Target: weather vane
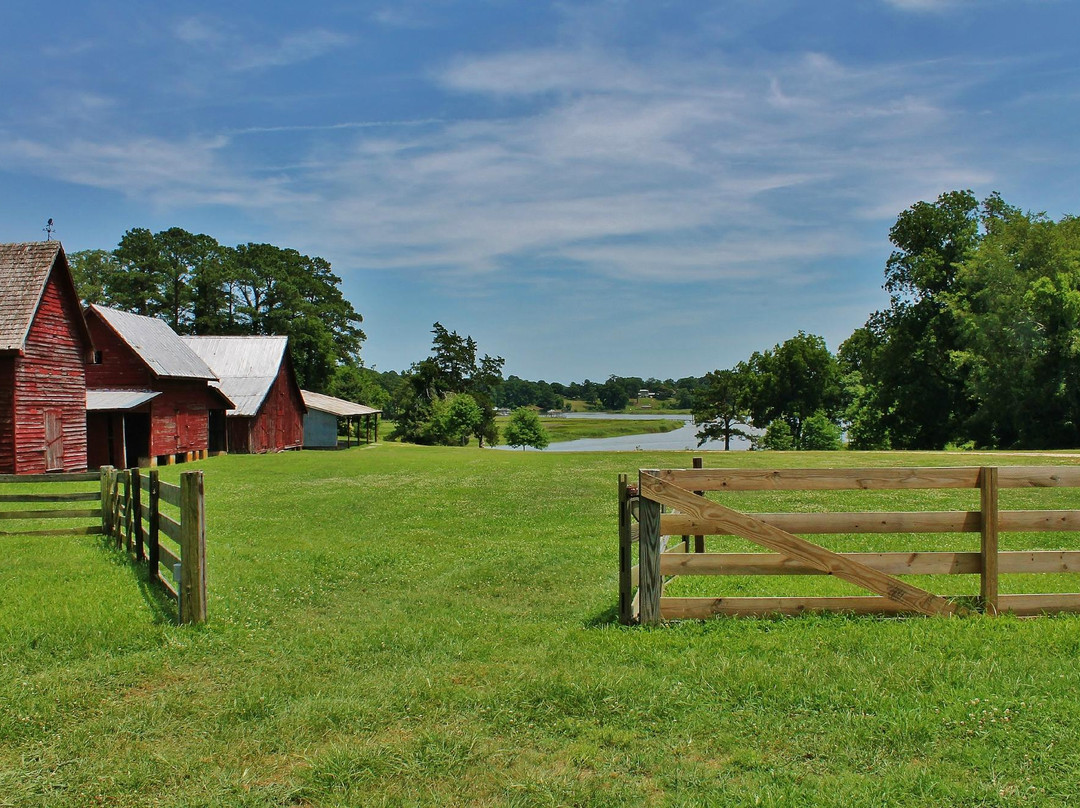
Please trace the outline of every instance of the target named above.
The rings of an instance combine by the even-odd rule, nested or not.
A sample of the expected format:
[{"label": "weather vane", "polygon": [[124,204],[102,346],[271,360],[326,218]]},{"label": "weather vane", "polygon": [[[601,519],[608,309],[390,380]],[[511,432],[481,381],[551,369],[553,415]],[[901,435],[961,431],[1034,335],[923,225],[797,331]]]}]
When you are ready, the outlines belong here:
[{"label": "weather vane", "polygon": [[55,229],[54,224],[54,220],[51,218],[49,218],[46,225],[43,230],[47,235],[47,241],[51,241],[51,237]]}]

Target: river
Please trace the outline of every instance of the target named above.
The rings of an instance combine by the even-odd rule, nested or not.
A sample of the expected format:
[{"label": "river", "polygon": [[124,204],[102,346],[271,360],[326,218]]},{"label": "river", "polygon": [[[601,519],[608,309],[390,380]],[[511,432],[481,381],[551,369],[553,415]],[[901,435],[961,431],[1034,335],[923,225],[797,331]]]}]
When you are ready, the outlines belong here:
[{"label": "river", "polygon": [[[724,448],[723,441],[710,441],[699,447],[696,435],[697,427],[693,424],[691,415],[582,413],[565,413],[561,418],[644,420],[680,420],[685,422],[685,426],[666,433],[642,434],[603,438],[582,439],[553,443],[543,450],[526,449],[530,451],[561,452],[673,451],[686,450],[716,451]],[[745,439],[732,437],[731,450],[748,450],[751,442]],[[502,450],[512,450],[514,447],[498,446]]]}]

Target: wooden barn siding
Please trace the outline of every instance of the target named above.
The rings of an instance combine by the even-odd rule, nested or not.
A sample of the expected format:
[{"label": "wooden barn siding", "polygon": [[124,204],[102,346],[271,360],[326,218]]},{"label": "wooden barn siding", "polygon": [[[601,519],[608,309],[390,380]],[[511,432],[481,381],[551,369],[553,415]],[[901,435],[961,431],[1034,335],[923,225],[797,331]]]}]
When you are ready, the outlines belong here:
[{"label": "wooden barn siding", "polygon": [[[303,401],[287,364],[283,364],[260,409],[254,418],[234,418],[231,422],[247,422],[246,435],[242,440],[247,446],[246,452],[263,453],[303,447]],[[241,426],[230,423],[230,452],[242,452],[233,441],[234,431],[239,431]]]},{"label": "wooden barn siding", "polygon": [[75,324],[82,315],[77,303],[62,292],[54,270],[50,275],[27,337],[24,355],[15,359],[15,473],[40,473],[46,471],[45,454],[45,415],[48,410],[58,411],[61,421],[63,452],[60,470],[70,471],[86,469],[86,382],[84,358],[89,349]]},{"label": "wooden barn siding", "polygon": [[205,380],[185,381],[159,380],[153,389],[161,390],[162,394],[151,401],[151,455],[160,455],[207,450],[209,443],[209,416],[210,394]]},{"label": "wooden barn siding", "polygon": [[0,358],[0,474],[7,474],[14,473],[14,387],[14,357],[6,356]]},{"label": "wooden barn siding", "polygon": [[92,312],[86,318],[95,350],[101,352],[102,358],[101,364],[88,364],[86,370],[87,388],[92,389],[125,389],[132,390],[153,389],[153,376],[146,366],[122,340]]},{"label": "wooden barn siding", "polygon": [[227,418],[228,452],[237,454],[250,453],[249,447],[252,428],[255,418],[237,416]]}]

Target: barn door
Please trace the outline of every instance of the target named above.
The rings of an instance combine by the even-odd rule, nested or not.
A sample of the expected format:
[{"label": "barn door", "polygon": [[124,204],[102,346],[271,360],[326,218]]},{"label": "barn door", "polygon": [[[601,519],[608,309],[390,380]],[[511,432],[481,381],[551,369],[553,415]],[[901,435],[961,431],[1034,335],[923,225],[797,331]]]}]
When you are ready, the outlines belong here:
[{"label": "barn door", "polygon": [[45,455],[46,471],[62,470],[64,457],[61,412],[57,410],[47,410],[45,414]]}]

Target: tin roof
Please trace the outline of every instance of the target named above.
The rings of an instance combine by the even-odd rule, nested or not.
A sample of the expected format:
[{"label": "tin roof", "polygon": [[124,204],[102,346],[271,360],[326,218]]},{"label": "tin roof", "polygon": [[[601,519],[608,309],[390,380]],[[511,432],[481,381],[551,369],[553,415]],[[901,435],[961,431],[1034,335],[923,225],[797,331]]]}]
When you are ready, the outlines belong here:
[{"label": "tin roof", "polygon": [[127,344],[159,378],[185,378],[214,380],[218,377],[197,354],[163,321],[157,318],[129,313],[94,304],[89,307],[89,311],[96,315]]},{"label": "tin roof", "polygon": [[382,411],[370,407],[327,395],[301,390],[303,400],[308,409],[332,414],[339,417],[376,414]]},{"label": "tin roof", "polygon": [[160,391],[136,390],[86,390],[86,407],[88,411],[124,411],[133,409],[160,395]]},{"label": "tin roof", "polygon": [[235,409],[228,411],[230,416],[255,416],[276,378],[284,360],[288,338],[284,336],[183,336],[182,340],[210,367],[220,380],[216,386],[234,403]]},{"label": "tin roof", "polygon": [[[78,307],[78,298],[60,242],[44,242],[10,243],[0,244],[0,352],[18,352],[24,349],[26,338],[38,306],[51,270],[60,258],[59,264],[65,277],[64,281],[75,295],[74,304]],[[90,341],[85,322],[81,322],[77,324],[89,345]]]}]

